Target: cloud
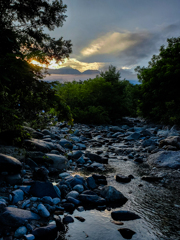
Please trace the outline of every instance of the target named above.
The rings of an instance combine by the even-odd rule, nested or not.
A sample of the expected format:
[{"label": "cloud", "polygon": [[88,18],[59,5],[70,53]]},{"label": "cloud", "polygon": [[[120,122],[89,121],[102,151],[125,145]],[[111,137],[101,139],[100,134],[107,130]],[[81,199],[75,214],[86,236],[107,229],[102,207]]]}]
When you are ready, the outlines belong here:
[{"label": "cloud", "polygon": [[56,64],[56,67],[53,67],[53,65],[49,68],[58,68],[67,67],[71,67],[80,71],[81,72],[83,72],[87,70],[98,70],[104,67],[105,65],[105,63],[103,62],[93,62],[89,63],[85,62],[82,62],[74,58],[69,58],[71,59],[66,59],[64,63],[58,65],[58,67]]},{"label": "cloud", "polygon": [[86,48],[82,49],[81,54],[84,56],[101,55],[106,54],[110,54],[116,56],[123,52],[140,44],[150,38],[150,33],[146,32],[134,33],[126,32],[122,33],[118,32],[114,32],[112,33],[108,33],[92,41]]}]

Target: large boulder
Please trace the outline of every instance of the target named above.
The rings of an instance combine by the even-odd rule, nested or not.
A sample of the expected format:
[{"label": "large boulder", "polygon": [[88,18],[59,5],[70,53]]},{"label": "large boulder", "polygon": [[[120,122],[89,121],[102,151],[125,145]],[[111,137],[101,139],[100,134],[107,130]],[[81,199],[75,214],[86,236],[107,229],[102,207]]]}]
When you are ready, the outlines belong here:
[{"label": "large boulder", "polygon": [[17,173],[21,171],[22,165],[20,161],[13,157],[3,154],[0,153],[0,172],[13,172]]},{"label": "large boulder", "polygon": [[18,227],[24,225],[26,221],[34,220],[38,220],[40,219],[39,215],[36,214],[30,211],[11,207],[7,207],[3,213],[1,214],[0,215],[0,222],[2,225],[6,225],[12,227]]},{"label": "large boulder", "polygon": [[180,151],[159,151],[159,152],[152,154],[148,157],[147,162],[151,165],[158,167],[163,167],[175,169],[179,169],[180,167]]},{"label": "large boulder", "polygon": [[36,197],[40,197],[41,198],[45,196],[49,196],[53,198],[60,197],[59,195],[60,194],[56,192],[56,188],[54,187],[52,183],[48,182],[43,182],[38,181],[34,182],[31,186],[29,193],[34,196]]},{"label": "large boulder", "polygon": [[57,148],[50,142],[42,141],[44,140],[35,139],[31,138],[33,139],[28,140],[30,139],[26,139],[24,142],[25,147],[29,150],[34,151],[39,151],[43,152],[47,153],[45,152],[50,152],[52,150]]},{"label": "large boulder", "polygon": [[104,199],[105,197],[106,201],[111,202],[118,202],[120,204],[124,204],[128,199],[119,191],[113,187],[111,186],[105,186],[100,190],[100,194]]},{"label": "large boulder", "polygon": [[57,169],[61,171],[62,171],[67,168],[67,158],[61,155],[53,154],[49,153],[45,155],[48,159],[50,159],[51,162],[52,160],[52,167]]},{"label": "large boulder", "polygon": [[167,137],[167,138],[160,141],[159,146],[160,147],[162,148],[164,145],[169,145],[174,146],[178,149],[180,149],[180,137],[178,136],[169,136],[171,137]]}]

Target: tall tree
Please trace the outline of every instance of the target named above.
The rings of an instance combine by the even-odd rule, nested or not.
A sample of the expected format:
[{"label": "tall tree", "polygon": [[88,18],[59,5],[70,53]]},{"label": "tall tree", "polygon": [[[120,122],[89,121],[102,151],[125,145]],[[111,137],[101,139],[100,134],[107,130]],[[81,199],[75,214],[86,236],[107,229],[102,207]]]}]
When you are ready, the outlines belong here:
[{"label": "tall tree", "polygon": [[5,0],[0,0],[0,70],[1,74],[0,81],[0,131],[14,127],[19,123],[33,119],[38,115],[41,110],[47,110],[51,107],[57,106],[57,96],[55,96],[55,90],[52,89],[51,85],[39,80],[43,78],[43,74],[40,67],[33,65],[29,60],[34,59],[42,63],[48,63],[53,57],[58,61],[62,61],[69,56],[72,51],[72,45],[70,40],[66,41],[61,37],[58,39],[51,38],[49,34],[45,33],[46,28],[52,31],[56,27],[61,27],[66,18],[65,14],[67,6],[63,4],[62,0]]},{"label": "tall tree", "polygon": [[141,115],[145,117],[153,120],[160,121],[167,123],[180,123],[180,98],[179,91],[180,69],[180,37],[174,38],[167,39],[168,44],[167,47],[161,45],[160,51],[158,56],[154,55],[149,63],[149,67],[137,67],[136,70],[138,73],[138,78],[141,83],[140,88],[141,94],[139,108]]}]

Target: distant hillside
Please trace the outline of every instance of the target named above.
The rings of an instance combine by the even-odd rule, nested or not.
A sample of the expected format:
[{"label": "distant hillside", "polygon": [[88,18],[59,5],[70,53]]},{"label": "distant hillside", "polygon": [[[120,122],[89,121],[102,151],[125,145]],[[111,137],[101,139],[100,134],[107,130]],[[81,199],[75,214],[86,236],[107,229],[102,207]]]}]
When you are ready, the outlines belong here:
[{"label": "distant hillside", "polygon": [[97,75],[101,73],[97,70],[87,70],[82,73],[83,74],[97,74]]},{"label": "distant hillside", "polygon": [[53,69],[48,69],[48,72],[51,74],[68,74],[75,75],[79,75],[82,73],[76,69],[74,69],[70,67],[63,67],[65,68]]},{"label": "distant hillside", "polygon": [[65,74],[78,75],[85,74],[89,75],[93,74],[97,75],[101,73],[97,70],[87,70],[82,73],[76,69],[74,69],[70,67],[63,67],[65,68],[53,69],[48,69],[48,72],[51,74]]}]

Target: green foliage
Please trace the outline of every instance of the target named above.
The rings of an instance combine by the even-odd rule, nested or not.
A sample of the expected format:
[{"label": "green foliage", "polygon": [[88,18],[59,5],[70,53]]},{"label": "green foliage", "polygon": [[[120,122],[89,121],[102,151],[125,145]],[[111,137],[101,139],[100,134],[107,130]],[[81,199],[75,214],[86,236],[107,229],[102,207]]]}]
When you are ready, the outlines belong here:
[{"label": "green foliage", "polygon": [[160,52],[158,56],[153,56],[147,68],[143,67],[142,68],[138,67],[135,69],[138,73],[138,78],[141,83],[140,88],[139,113],[144,117],[149,118],[156,121],[160,121],[166,123],[175,124],[173,123],[180,124],[180,99],[179,90],[180,68],[180,38],[172,38],[167,40],[168,44],[166,48],[163,45],[160,49]]},{"label": "green foliage", "polygon": [[64,14],[66,10],[66,5],[63,5],[62,1],[52,0],[53,1],[43,0],[33,0],[35,1],[25,0],[18,1],[10,0],[4,1],[0,0],[0,70],[1,74],[0,81],[0,132],[10,129],[16,129],[18,125],[24,122],[37,122],[41,117],[42,110],[48,112],[52,107],[62,119],[66,118],[70,119],[70,112],[68,107],[63,103],[61,103],[61,98],[55,94],[57,92],[53,89],[52,84],[42,81],[43,75],[41,68],[30,63],[31,58],[43,63],[48,63],[50,59],[54,58],[59,61],[69,56],[72,50],[70,41],[65,41],[61,38],[56,40],[43,32],[43,28],[46,27],[51,30],[62,25],[66,17]]},{"label": "green foliage", "polygon": [[[126,115],[135,115],[135,108],[136,110],[135,102],[132,98],[135,94],[134,86],[125,80],[121,81],[119,80],[120,74],[119,72],[116,72],[116,67],[110,66],[108,71],[101,73],[100,77],[98,76],[94,79],[89,79],[83,82],[70,82],[63,84],[58,84],[56,87],[57,93],[71,109],[73,117],[76,122],[89,123],[93,123],[98,124],[107,123],[111,121],[115,121]],[[104,75],[105,79],[102,77]]]}]

